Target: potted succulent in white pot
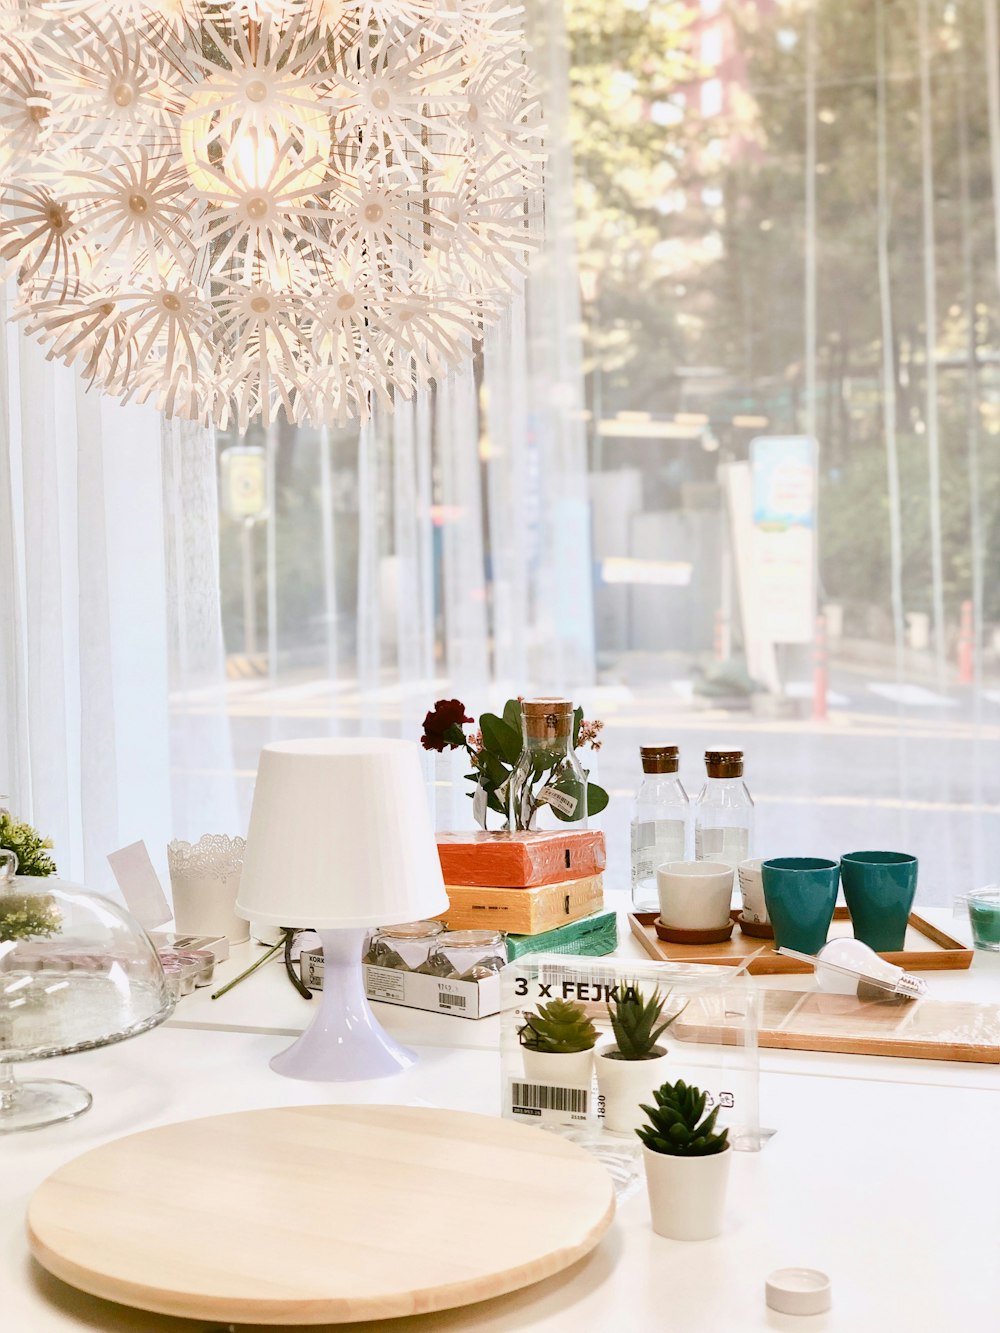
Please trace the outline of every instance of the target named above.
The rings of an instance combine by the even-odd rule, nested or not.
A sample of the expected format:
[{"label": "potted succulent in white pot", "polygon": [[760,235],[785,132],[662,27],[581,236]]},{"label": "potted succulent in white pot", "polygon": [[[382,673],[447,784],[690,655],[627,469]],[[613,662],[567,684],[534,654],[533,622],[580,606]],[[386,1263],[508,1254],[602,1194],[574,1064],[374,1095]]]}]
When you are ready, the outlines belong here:
[{"label": "potted succulent in white pot", "polygon": [[674,1084],[666,1083],[654,1092],[655,1105],[642,1107],[649,1121],[636,1131],[642,1142],[653,1230],[658,1234],[675,1240],[705,1240],[722,1232],[731,1148],[727,1128],[715,1133],[718,1105],[705,1117],[706,1094],[680,1080]]},{"label": "potted succulent in white pot", "polygon": [[593,1049],[597,1040],[597,1030],[581,1004],[555,998],[547,1004],[539,1005],[537,1011],[528,1015],[518,1034],[521,1042],[525,1077],[531,1083],[557,1087],[590,1088],[593,1071]]},{"label": "potted succulent in white pot", "polygon": [[608,1012],[614,1038],[596,1051],[596,1067],[600,1092],[604,1100],[604,1127],[612,1132],[632,1132],[643,1122],[642,1103],[649,1101],[665,1079],[668,1051],[657,1042],[682,1009],[660,1021],[669,992],[662,994],[657,988],[650,997],[645,997],[636,982],[622,981],[608,1001]]}]

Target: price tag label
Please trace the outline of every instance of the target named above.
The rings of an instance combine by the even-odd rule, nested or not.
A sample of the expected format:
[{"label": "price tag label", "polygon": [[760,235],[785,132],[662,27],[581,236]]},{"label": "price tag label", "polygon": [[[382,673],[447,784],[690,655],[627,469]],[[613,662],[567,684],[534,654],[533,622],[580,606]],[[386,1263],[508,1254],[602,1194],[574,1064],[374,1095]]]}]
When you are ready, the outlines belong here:
[{"label": "price tag label", "polygon": [[550,786],[545,786],[540,791],[538,797],[539,802],[546,802],[569,820],[574,817],[579,803],[579,799]]}]

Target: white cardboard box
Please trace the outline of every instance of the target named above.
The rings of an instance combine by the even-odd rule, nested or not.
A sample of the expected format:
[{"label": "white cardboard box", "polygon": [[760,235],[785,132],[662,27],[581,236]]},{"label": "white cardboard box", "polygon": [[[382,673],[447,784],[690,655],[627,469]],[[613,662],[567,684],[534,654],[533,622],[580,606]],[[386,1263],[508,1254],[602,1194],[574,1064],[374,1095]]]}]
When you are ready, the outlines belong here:
[{"label": "white cardboard box", "polygon": [[[363,964],[367,997],[371,1000],[474,1019],[495,1015],[500,1011],[501,981],[500,973],[477,981],[445,979],[419,973]],[[311,989],[320,990],[323,985],[323,954],[319,951],[303,950],[300,957],[302,982]]]}]

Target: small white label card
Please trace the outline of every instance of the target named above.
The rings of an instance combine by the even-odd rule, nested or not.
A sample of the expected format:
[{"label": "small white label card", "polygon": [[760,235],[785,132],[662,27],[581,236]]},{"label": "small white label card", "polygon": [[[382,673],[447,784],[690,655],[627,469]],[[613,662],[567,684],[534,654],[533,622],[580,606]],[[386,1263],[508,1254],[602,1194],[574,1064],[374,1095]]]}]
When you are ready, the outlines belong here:
[{"label": "small white label card", "polygon": [[477,785],[474,795],[473,812],[476,822],[485,829],[488,806],[488,798],[486,790],[482,785]]},{"label": "small white label card", "polygon": [[130,912],[147,931],[160,927],[172,919],[172,912],[144,842],[139,841],[109,854],[107,859]]}]

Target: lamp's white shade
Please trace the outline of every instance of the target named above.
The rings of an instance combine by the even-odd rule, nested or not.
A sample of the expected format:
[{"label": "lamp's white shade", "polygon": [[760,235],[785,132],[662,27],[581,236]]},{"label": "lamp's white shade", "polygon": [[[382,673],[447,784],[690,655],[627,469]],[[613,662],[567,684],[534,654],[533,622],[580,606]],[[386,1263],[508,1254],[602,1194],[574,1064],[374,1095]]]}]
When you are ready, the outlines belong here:
[{"label": "lamp's white shade", "polygon": [[413,742],[389,739],[357,738],[288,741],[267,745],[261,752],[236,911],[241,915],[272,926],[306,926],[326,930],[399,923],[444,912],[448,905],[427,802],[419,749]]}]

